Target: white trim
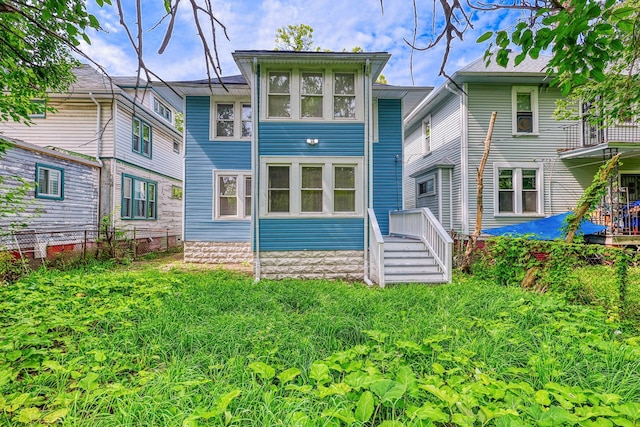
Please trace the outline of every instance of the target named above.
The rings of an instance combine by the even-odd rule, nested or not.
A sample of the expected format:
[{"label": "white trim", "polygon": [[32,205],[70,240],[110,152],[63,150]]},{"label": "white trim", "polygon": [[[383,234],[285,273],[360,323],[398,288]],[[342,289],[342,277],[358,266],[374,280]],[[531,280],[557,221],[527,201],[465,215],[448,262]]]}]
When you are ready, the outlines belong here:
[{"label": "white trim", "polygon": [[[539,115],[538,92],[538,86],[512,86],[511,97],[512,105],[511,103],[512,111],[512,134],[520,136],[535,135],[539,135]],[[532,132],[518,132],[517,113],[517,95],[520,93],[528,93],[531,97],[532,121]]]},{"label": "white trim", "polygon": [[469,234],[469,193],[468,189],[469,183],[469,158],[468,154],[469,150],[468,125],[469,121],[468,112],[468,84],[465,82],[460,98],[461,132],[461,196],[462,200],[461,213],[461,226],[463,234]]},{"label": "white trim", "polygon": [[[174,125],[175,115],[175,111],[170,107],[159,97],[152,93],[151,100],[151,108],[153,112],[163,120],[169,124]],[[156,102],[159,106],[158,110],[159,109],[164,109],[168,111],[170,118],[168,119],[159,112],[156,108]]]},{"label": "white trim", "polygon": [[[248,170],[213,170],[213,206],[212,219],[217,221],[218,220],[228,221],[241,220],[245,221],[250,220],[251,216],[245,216],[245,203],[246,199],[245,188],[245,182],[246,178],[252,178],[252,173]],[[218,178],[222,176],[234,176],[236,180],[237,215],[233,216],[230,215],[220,216],[220,198],[219,192],[220,188]],[[253,193],[251,196],[253,201]]]},{"label": "white trim", "polygon": [[[439,183],[437,179],[436,171],[433,172],[426,175],[415,181],[416,185],[416,199],[434,196],[439,194],[436,187]],[[424,184],[428,183],[429,181],[433,181],[431,191],[427,191],[421,194],[420,191],[420,185]],[[427,190],[430,185],[427,184]]]},{"label": "white trim", "polygon": [[[285,121],[318,122],[361,122],[365,120],[364,101],[364,91],[363,84],[364,78],[362,70],[352,66],[346,67],[322,68],[292,67],[274,66],[265,68],[261,73],[261,84],[260,119],[264,121]],[[333,118],[334,75],[336,73],[353,73],[355,77],[354,85],[356,108],[355,118]],[[301,117],[301,99],[302,73],[323,73],[323,117]],[[270,117],[268,109],[269,97],[269,76],[270,72],[288,72],[290,77],[290,117]]]},{"label": "white trim", "polygon": [[[421,128],[421,142],[422,154],[429,154],[432,150],[432,119],[431,115],[427,115],[422,121]],[[429,130],[429,137],[427,141],[425,129],[428,124]]]},{"label": "white trim", "polygon": [[[268,212],[268,185],[260,186],[260,200],[259,213],[261,218],[311,218],[318,217],[322,218],[331,217],[364,217],[364,204],[363,200],[364,182],[363,157],[297,157],[287,157],[261,156],[260,161],[260,178],[262,182],[268,183],[268,166],[288,166],[290,175],[289,186],[289,212]],[[305,166],[323,166],[323,212],[301,212],[301,168]],[[334,212],[334,167],[345,166],[355,167],[355,212]]]},{"label": "white trim", "polygon": [[[494,207],[494,217],[539,217],[545,215],[544,204],[544,170],[542,162],[516,162],[512,163],[504,162],[495,162],[493,165],[493,185]],[[536,170],[537,212],[522,212],[522,169],[529,169]],[[513,170],[513,185],[514,211],[501,213],[499,210],[499,169],[506,169]]]},{"label": "white trim", "polygon": [[[251,141],[251,136],[247,137],[242,137],[242,109],[243,105],[250,105],[253,118],[254,110],[250,98],[220,97],[210,97],[210,126],[209,139],[212,141]],[[216,136],[217,123],[217,104],[233,104],[234,122],[234,136]],[[255,131],[252,123],[252,135]]]}]

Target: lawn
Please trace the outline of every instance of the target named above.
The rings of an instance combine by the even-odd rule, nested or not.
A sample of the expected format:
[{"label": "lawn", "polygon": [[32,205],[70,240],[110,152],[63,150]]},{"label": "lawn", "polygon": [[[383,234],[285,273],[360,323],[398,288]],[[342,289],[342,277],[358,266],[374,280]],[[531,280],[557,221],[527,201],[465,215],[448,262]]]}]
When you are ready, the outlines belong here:
[{"label": "lawn", "polygon": [[0,288],[0,425],[137,426],[231,425],[236,426],[419,426],[480,425],[523,426],[536,425],[633,426],[640,424],[640,339],[603,309],[569,305],[559,298],[479,282],[460,276],[447,286],[397,286],[381,290],[358,284],[324,281],[263,281],[255,284],[250,277],[229,271],[170,268],[157,263],[143,267],[118,269],[101,266],[64,272],[39,271],[13,285]]}]

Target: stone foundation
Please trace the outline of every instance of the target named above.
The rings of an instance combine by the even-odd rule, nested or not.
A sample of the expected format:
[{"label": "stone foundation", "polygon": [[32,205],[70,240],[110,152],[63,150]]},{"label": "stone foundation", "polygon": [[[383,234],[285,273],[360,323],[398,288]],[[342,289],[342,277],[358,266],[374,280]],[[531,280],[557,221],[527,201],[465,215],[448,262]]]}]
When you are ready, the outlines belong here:
[{"label": "stone foundation", "polygon": [[192,242],[184,241],[184,262],[205,263],[236,264],[247,262],[253,262],[253,254],[250,242]]},{"label": "stone foundation", "polygon": [[276,252],[260,252],[260,271],[262,279],[273,279],[277,280],[288,278],[311,279],[323,279],[362,280],[364,275],[364,251],[281,251]]}]

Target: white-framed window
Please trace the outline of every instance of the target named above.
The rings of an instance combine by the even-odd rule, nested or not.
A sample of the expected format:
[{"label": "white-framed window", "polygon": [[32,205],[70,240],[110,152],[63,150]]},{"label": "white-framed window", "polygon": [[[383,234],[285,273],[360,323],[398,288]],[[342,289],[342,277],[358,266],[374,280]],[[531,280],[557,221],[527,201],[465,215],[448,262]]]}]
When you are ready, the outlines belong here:
[{"label": "white-framed window", "polygon": [[273,71],[268,73],[268,116],[278,118],[287,118],[291,117],[291,73],[286,71]]},{"label": "white-framed window", "polygon": [[262,119],[284,120],[293,119],[309,121],[329,121],[362,120],[364,115],[362,80],[361,72],[351,68],[327,68],[305,69],[293,68],[267,70],[262,78],[263,92]]},{"label": "white-framed window", "polygon": [[537,86],[512,86],[512,131],[514,135],[537,135],[539,130],[538,115],[538,90]]},{"label": "white-framed window", "polygon": [[249,101],[245,101],[233,99],[223,99],[218,99],[212,100],[211,111],[212,111],[211,118],[211,140],[237,140],[250,139],[252,135],[252,109]]},{"label": "white-framed window", "polygon": [[64,169],[62,168],[36,163],[36,198],[42,198],[62,200],[64,197]]},{"label": "white-framed window", "polygon": [[152,220],[157,218],[157,182],[126,174],[122,174],[121,219],[133,219]]},{"label": "white-framed window", "polygon": [[165,104],[159,100],[155,96],[153,99],[153,108],[154,112],[164,119],[166,121],[173,124],[173,114],[171,109]]},{"label": "white-framed window", "polygon": [[535,216],[544,215],[543,196],[543,169],[541,163],[517,163],[513,164],[505,163],[494,163],[494,198],[495,196],[494,208],[495,216],[504,215],[508,216],[513,215]]},{"label": "white-framed window", "polygon": [[213,174],[214,186],[214,213],[213,218],[217,220],[240,220],[251,218],[252,199],[252,180],[250,171],[241,171],[215,170]]},{"label": "white-framed window", "polygon": [[134,117],[133,119],[132,138],[132,151],[146,157],[151,157],[152,134],[152,130],[150,125],[138,118]]},{"label": "white-framed window", "polygon": [[31,105],[32,106],[31,111],[28,115],[29,118],[46,118],[46,105],[47,105],[45,100],[41,100],[37,99],[39,100],[32,100],[30,101]]},{"label": "white-framed window", "polygon": [[173,140],[173,150],[174,152],[179,154],[181,150],[180,149],[180,142],[176,140]]},{"label": "white-framed window", "polygon": [[336,72],[334,75],[334,102],[333,117],[340,119],[356,119],[356,74],[352,72],[348,73],[342,72]]},{"label": "white-framed window", "polygon": [[436,174],[432,174],[416,181],[417,189],[416,194],[417,192],[417,197],[423,197],[432,196],[436,195]]},{"label": "white-framed window", "polygon": [[301,217],[328,216],[336,217],[343,216],[363,216],[363,161],[361,157],[277,157],[263,156],[260,170],[262,182],[267,183],[261,191],[260,214],[267,217],[275,216],[288,217],[297,216]]},{"label": "white-framed window", "polygon": [[430,152],[432,148],[431,145],[431,116],[427,116],[422,123],[422,131],[421,135],[422,139],[422,146],[423,154],[426,154]]}]

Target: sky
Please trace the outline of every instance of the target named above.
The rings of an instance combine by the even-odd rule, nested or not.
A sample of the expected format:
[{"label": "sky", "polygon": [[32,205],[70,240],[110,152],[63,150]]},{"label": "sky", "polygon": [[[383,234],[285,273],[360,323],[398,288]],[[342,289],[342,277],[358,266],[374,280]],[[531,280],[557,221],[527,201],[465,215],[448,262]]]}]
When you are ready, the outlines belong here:
[{"label": "sky", "polygon": [[[236,50],[272,50],[275,46],[276,29],[290,25],[306,24],[313,28],[314,45],[334,51],[350,50],[356,45],[366,51],[387,52],[392,55],[383,73],[389,84],[403,86],[436,86],[443,82],[443,77],[438,76],[444,50],[444,43],[427,51],[414,51],[412,64],[410,46],[402,39],[413,39],[414,19],[413,0],[383,0],[383,11],[380,0],[210,0],[219,21],[227,28],[228,41],[219,26],[216,31],[218,52],[223,76],[238,75],[239,71],[230,54]],[[162,56],[157,53],[166,29],[166,21],[160,21],[164,13],[163,0],[142,0],[144,36],[144,58],[147,66],[165,81],[194,80],[207,78],[202,46],[197,36],[190,1],[182,0],[171,41]],[[125,30],[120,24],[115,5],[99,7],[92,1],[88,2],[90,12],[95,13],[104,30],[91,35],[91,44],[80,47],[112,76],[135,75],[137,61]],[[519,16],[502,12],[475,13],[472,18],[473,28],[466,33],[464,41],[454,40],[446,70],[450,74],[483,55],[488,44],[476,44],[477,38],[488,30],[513,26]],[[437,13],[434,22],[433,11],[435,0],[415,0],[418,10],[418,46],[425,46],[433,40],[433,26],[439,22],[441,14]],[[133,26],[135,21],[134,0],[122,0],[126,21]]]}]

